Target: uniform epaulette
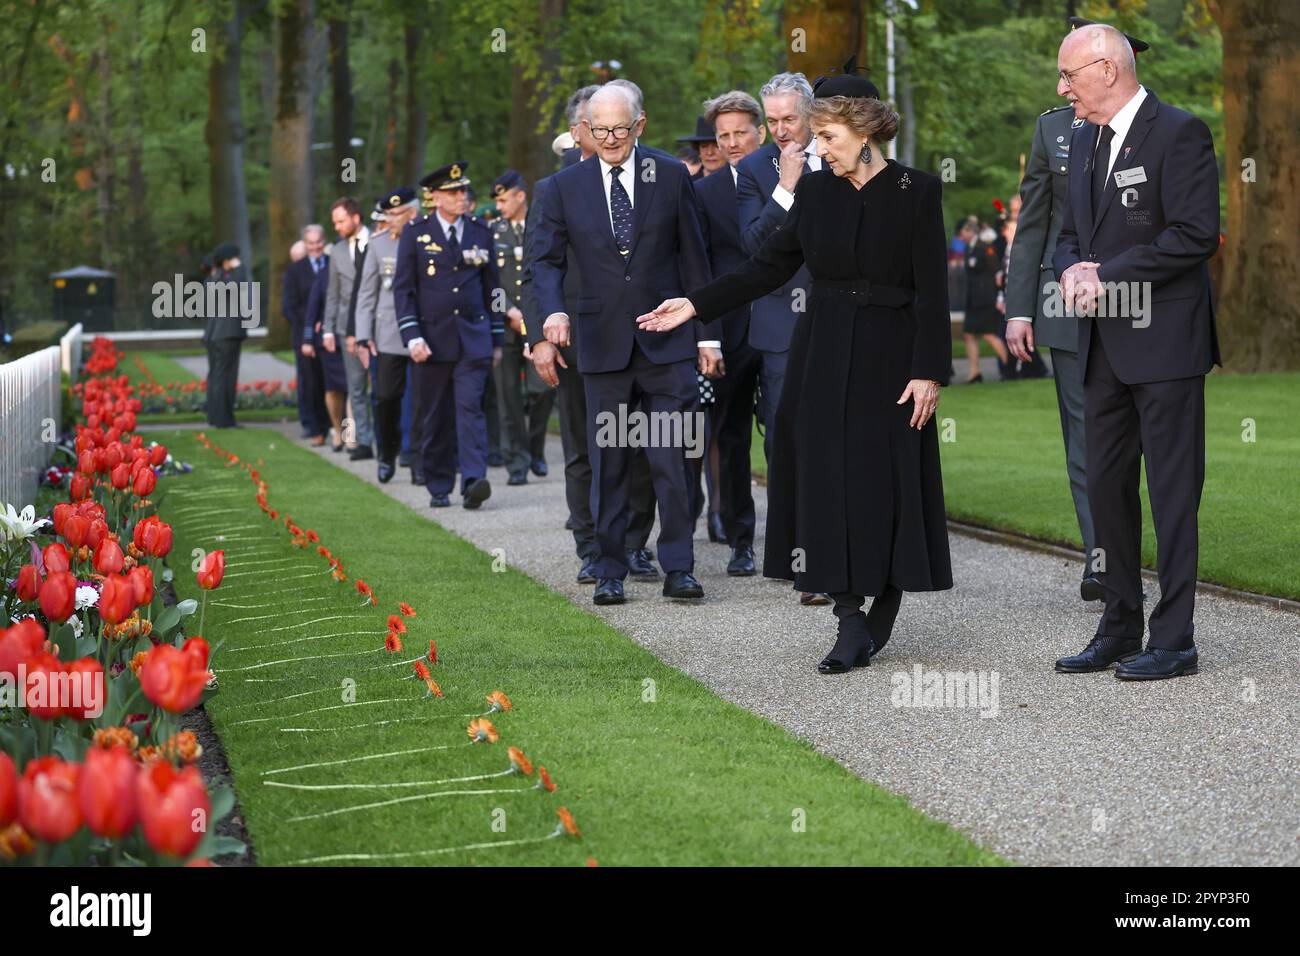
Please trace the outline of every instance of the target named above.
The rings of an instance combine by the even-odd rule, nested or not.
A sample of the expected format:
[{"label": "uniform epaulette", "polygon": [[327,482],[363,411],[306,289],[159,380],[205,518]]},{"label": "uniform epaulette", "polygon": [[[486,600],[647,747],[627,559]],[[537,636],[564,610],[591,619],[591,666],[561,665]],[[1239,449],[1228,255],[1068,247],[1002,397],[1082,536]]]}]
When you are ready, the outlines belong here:
[{"label": "uniform epaulette", "polygon": [[1066,109],[1072,109],[1071,104],[1065,104],[1060,106],[1048,109],[1039,114],[1043,116]]}]

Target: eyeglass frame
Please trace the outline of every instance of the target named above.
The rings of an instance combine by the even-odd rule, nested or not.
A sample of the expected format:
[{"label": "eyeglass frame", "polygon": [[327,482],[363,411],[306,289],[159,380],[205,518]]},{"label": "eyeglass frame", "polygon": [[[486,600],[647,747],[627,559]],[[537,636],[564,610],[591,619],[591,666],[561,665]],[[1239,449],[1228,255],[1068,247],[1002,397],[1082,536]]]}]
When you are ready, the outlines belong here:
[{"label": "eyeglass frame", "polygon": [[1069,71],[1058,71],[1059,78],[1068,88],[1072,88],[1073,77],[1092,65],[1112,59],[1108,57],[1102,57]]},{"label": "eyeglass frame", "polygon": [[[610,135],[614,133],[614,141],[625,141],[630,136],[632,131],[636,125],[635,121],[632,125],[607,127],[602,126],[598,127],[592,125],[589,120],[585,119],[581,122],[583,122],[596,140],[603,142],[609,139]],[[622,136],[616,134],[619,130],[625,131]],[[604,130],[604,135],[597,133],[597,130]]]}]

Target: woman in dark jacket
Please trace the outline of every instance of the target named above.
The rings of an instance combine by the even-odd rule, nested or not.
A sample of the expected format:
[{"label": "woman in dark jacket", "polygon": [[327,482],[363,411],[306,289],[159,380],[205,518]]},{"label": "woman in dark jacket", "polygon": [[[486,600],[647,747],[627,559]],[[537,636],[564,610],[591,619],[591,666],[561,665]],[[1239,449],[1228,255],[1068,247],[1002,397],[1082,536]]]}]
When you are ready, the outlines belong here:
[{"label": "woman in dark jacket", "polygon": [[[948,590],[952,581],[934,410],[951,368],[945,233],[937,177],[884,159],[879,146],[896,135],[899,115],[878,99],[868,80],[847,74],[822,81],[816,89],[811,119],[824,169],[803,175],[786,220],[744,266],[683,298],[671,299],[637,320],[645,330],[665,331],[698,315],[709,319],[778,288],[806,261],[813,279],[808,303],[793,332],[786,380],[775,419],[764,565],[765,576],[792,581],[798,590],[831,594],[839,623],[838,640],[818,669],[831,674],[868,664],[889,638],[903,591]],[[865,596],[875,596],[868,614],[862,612]]]}]

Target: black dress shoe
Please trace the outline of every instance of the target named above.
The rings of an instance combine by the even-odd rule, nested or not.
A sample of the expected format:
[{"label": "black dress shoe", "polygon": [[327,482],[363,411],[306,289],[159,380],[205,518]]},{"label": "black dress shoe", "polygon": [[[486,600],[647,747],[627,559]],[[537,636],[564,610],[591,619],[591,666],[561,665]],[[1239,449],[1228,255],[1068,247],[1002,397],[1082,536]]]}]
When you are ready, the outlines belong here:
[{"label": "black dress shoe", "polygon": [[504,467],[504,459],[502,455],[499,451],[488,452],[486,464],[490,467]]},{"label": "black dress shoe", "polygon": [[507,484],[510,486],[527,485],[527,473],[523,471],[518,472],[514,472],[509,475]]},{"label": "black dress shoe", "polygon": [[375,457],[371,446],[367,445],[358,445],[350,451],[348,456],[350,460],[354,461],[369,460]]},{"label": "black dress shoe", "polygon": [[812,592],[803,592],[801,595],[801,604],[805,606],[820,606],[832,604],[830,597],[826,593]]},{"label": "black dress shoe", "polygon": [[818,665],[818,671],[823,674],[831,674],[846,673],[855,667],[869,666],[874,650],[869,632],[865,624],[865,615],[858,613],[851,624],[841,623],[836,642],[832,649]]},{"label": "black dress shoe", "polygon": [[378,465],[378,479],[381,484],[386,484],[394,477],[396,469],[394,465],[391,461],[385,461],[381,460]]},{"label": "black dress shoe", "polygon": [[753,550],[750,546],[739,546],[732,549],[732,555],[727,567],[727,574],[731,576],[753,576],[756,572]]},{"label": "black dress shoe", "polygon": [[412,468],[412,476],[411,480],[413,485],[423,485],[427,484],[424,474],[422,470]]},{"label": "black dress shoe", "polygon": [[1104,600],[1104,590],[1099,578],[1094,575],[1090,575],[1083,578],[1080,587],[1080,593],[1082,600],[1091,602]]},{"label": "black dress shoe", "polygon": [[544,477],[548,475],[548,466],[546,461],[542,458],[535,458],[531,463],[531,469],[534,475],[538,477]]},{"label": "black dress shoe", "polygon": [[409,453],[404,452],[399,454],[398,459],[398,465],[403,468],[407,468],[411,467],[411,462]]},{"label": "black dress shoe", "polygon": [[610,605],[621,604],[625,602],[624,590],[622,580],[615,578],[601,578],[597,583],[593,598],[593,602],[597,605]]},{"label": "black dress shoe", "polygon": [[659,579],[659,571],[652,562],[646,549],[639,549],[635,550],[628,550],[625,557],[629,568],[629,574],[634,580],[643,581],[653,581]]},{"label": "black dress shoe", "polygon": [[344,443],[333,444],[332,448],[333,452],[338,453],[343,451],[345,447]]},{"label": "black dress shoe", "polygon": [[663,595],[668,598],[681,599],[696,599],[703,598],[704,592],[701,584],[687,571],[667,571],[663,588]]},{"label": "black dress shoe", "polygon": [[430,507],[435,508],[442,508],[450,506],[450,496],[447,494],[432,494],[430,500]]},{"label": "black dress shoe", "polygon": [[1199,670],[1198,655],[1195,647],[1182,650],[1149,647],[1140,654],[1120,664],[1115,673],[1118,679],[1131,681],[1156,680],[1197,674]]},{"label": "black dress shoe", "polygon": [[721,518],[720,513],[710,511],[708,519],[708,532],[709,540],[714,543],[728,543],[726,532]]},{"label": "black dress shoe", "polygon": [[485,477],[472,480],[463,494],[463,507],[471,510],[479,508],[483,501],[487,500],[491,494],[491,485]]},{"label": "black dress shoe", "polygon": [[576,580],[580,584],[592,584],[596,582],[598,578],[595,567],[595,561],[588,559],[584,559]]},{"label": "black dress shoe", "polygon": [[1117,663],[1129,660],[1139,655],[1142,651],[1140,639],[1125,639],[1096,635],[1084,650],[1076,655],[1062,658],[1056,661],[1055,670],[1062,673],[1087,673],[1105,670]]}]

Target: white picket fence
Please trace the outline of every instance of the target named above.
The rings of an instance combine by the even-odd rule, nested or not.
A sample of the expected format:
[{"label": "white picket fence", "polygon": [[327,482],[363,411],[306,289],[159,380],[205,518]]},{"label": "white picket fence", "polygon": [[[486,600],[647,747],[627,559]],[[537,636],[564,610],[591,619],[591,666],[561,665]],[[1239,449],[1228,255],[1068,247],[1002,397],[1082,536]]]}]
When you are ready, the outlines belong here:
[{"label": "white picket fence", "polygon": [[74,383],[78,380],[82,357],[83,325],[79,322],[70,328],[60,340],[62,371],[69,376],[69,383]]},{"label": "white picket fence", "polygon": [[7,502],[18,508],[33,502],[44,470],[55,447],[61,412],[60,374],[63,362],[63,352],[60,346],[52,346],[0,366],[0,508]]}]

